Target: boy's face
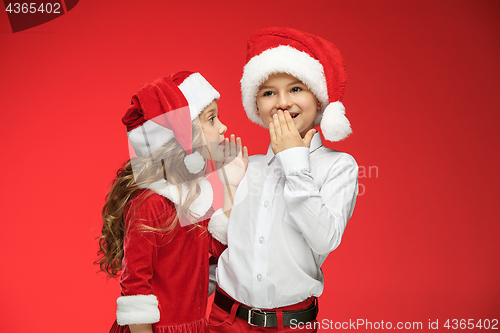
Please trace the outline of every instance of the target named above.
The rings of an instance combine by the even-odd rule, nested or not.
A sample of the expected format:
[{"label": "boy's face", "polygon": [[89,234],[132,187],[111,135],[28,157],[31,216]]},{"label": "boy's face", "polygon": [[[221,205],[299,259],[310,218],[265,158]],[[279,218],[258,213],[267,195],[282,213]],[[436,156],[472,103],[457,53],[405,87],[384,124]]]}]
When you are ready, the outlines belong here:
[{"label": "boy's face", "polygon": [[224,159],[224,135],[228,128],[219,120],[218,113],[218,106],[215,100],[205,108],[198,117],[200,122],[206,144],[207,150],[202,153],[203,156],[208,159],[212,159],[218,161]]},{"label": "boy's face", "polygon": [[311,92],[305,84],[293,76],[285,73],[279,73],[270,76],[260,87],[256,98],[258,114],[266,127],[273,121],[273,117],[279,110],[288,111],[294,120],[295,125],[302,137],[312,128],[318,110],[321,106],[315,95]]}]

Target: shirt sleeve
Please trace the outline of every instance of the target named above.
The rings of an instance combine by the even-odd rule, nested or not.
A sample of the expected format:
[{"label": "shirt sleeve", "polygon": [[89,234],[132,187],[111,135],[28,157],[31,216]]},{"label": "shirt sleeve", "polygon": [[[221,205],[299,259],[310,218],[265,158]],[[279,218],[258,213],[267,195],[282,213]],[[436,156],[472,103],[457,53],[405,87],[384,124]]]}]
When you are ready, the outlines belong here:
[{"label": "shirt sleeve", "polygon": [[353,157],[344,153],[329,166],[324,166],[326,174],[324,182],[319,186],[313,177],[310,167],[310,153],[307,147],[298,147],[285,150],[276,155],[283,167],[285,178],[284,196],[288,213],[294,224],[300,231],[313,251],[319,254],[326,254],[334,250],[339,245],[348,220],[352,214],[358,191],[358,166]]},{"label": "shirt sleeve", "polygon": [[151,324],[159,321],[158,301],[151,283],[151,279],[153,275],[153,268],[156,264],[158,252],[158,246],[162,236],[157,232],[148,231],[148,228],[160,228],[172,212],[166,201],[156,194],[143,194],[129,203],[129,208],[125,215],[125,222],[126,232],[123,245],[124,255],[122,262],[122,272],[120,282],[122,296],[117,299],[117,320],[119,325],[142,324]]}]

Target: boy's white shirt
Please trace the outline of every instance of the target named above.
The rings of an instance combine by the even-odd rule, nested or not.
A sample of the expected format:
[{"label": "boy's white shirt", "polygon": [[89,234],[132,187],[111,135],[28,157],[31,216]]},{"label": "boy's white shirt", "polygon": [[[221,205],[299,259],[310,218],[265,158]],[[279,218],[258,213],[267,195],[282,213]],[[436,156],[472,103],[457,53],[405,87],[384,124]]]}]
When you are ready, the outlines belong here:
[{"label": "boy's white shirt", "polygon": [[288,149],[275,155],[270,146],[266,155],[257,155],[250,157],[248,169],[236,193],[228,225],[228,247],[221,256],[218,263],[217,278],[219,286],[234,299],[251,307],[264,308],[282,307],[300,302],[312,296],[320,296],[323,290],[323,277],[321,266],[329,253],[339,245],[348,220],[352,214],[358,192],[358,167],[353,157],[345,153],[332,150],[322,146],[320,134],[316,133],[311,142],[311,148],[300,147]]}]

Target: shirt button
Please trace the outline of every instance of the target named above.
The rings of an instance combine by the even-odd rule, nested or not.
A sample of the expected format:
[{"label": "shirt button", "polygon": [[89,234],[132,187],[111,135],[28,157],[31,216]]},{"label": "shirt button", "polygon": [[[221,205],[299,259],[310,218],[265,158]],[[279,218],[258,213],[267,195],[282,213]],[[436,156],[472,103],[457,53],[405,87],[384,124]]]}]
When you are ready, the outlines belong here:
[{"label": "shirt button", "polygon": [[262,275],[258,274],[257,277],[258,280],[260,281],[262,279]]},{"label": "shirt button", "polygon": [[267,207],[268,205],[268,201],[266,201],[263,203],[264,207]]},{"label": "shirt button", "polygon": [[264,237],[260,236],[262,237],[259,237],[259,243],[263,243],[264,241]]}]

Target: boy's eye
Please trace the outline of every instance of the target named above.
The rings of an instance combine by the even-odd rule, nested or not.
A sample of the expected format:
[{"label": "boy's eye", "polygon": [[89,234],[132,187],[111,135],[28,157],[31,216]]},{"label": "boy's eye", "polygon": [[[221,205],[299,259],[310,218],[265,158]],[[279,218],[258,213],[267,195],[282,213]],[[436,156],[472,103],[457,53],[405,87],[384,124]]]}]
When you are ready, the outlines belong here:
[{"label": "boy's eye", "polygon": [[272,96],[274,93],[271,91],[267,91],[263,93],[263,96]]},{"label": "boy's eye", "polygon": [[291,89],[291,92],[296,93],[294,92],[298,92],[302,90],[300,87],[295,87]]},{"label": "boy's eye", "polygon": [[216,117],[217,116],[213,116],[208,119],[208,120],[212,122],[213,122]]}]

